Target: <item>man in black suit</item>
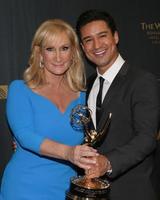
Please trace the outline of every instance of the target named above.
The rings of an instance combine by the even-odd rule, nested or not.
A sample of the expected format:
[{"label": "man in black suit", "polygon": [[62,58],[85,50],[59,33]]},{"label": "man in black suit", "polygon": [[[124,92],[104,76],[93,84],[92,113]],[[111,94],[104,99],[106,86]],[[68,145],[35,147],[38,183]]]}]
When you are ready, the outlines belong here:
[{"label": "man in black suit", "polygon": [[[100,130],[109,113],[112,113],[112,120],[106,137],[101,145],[98,149],[101,154],[97,160],[97,167],[90,169],[88,175],[90,178],[102,176],[108,177],[111,183],[110,200],[155,200],[156,198],[150,179],[153,167],[153,154],[156,147],[156,135],[158,131],[159,111],[159,107],[158,90],[156,78],[151,73],[132,67],[123,59],[118,51],[117,45],[119,41],[119,38],[115,23],[112,17],[106,12],[98,10],[89,10],[79,16],[76,27],[82,48],[87,58],[96,65],[97,73],[91,76],[88,81],[88,105],[92,112],[92,116],[93,122],[97,130]],[[103,77],[104,80],[102,94],[102,104],[97,112],[96,100],[99,88],[99,77]],[[98,112],[100,118],[96,117]]]}]

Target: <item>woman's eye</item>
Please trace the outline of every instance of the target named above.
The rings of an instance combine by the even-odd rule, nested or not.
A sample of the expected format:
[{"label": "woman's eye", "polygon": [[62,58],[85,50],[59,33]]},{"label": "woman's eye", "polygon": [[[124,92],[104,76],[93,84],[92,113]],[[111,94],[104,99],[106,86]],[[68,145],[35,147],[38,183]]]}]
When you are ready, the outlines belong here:
[{"label": "woman's eye", "polygon": [[49,47],[45,49],[48,51],[53,51],[55,49],[51,47]]},{"label": "woman's eye", "polygon": [[66,46],[62,47],[62,49],[63,51],[67,51],[69,48],[69,46]]},{"label": "woman's eye", "polygon": [[[47,47],[45,50],[49,52],[52,52],[57,51],[59,50],[53,47]],[[70,49],[70,47],[68,46],[63,46],[58,49],[61,51],[66,51]]]}]

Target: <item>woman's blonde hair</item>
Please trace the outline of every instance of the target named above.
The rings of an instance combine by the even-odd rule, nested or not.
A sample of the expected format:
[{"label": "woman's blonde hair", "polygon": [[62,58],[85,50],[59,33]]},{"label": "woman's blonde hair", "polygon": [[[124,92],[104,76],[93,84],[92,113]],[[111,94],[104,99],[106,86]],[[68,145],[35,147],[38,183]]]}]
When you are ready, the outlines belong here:
[{"label": "woman's blonde hair", "polygon": [[29,67],[25,70],[24,75],[24,79],[27,85],[32,88],[45,84],[44,70],[45,69],[41,67],[41,58],[40,54],[41,48],[45,46],[53,37],[57,37],[60,33],[66,33],[71,43],[72,55],[72,61],[70,66],[66,73],[66,77],[69,85],[72,90],[77,91],[84,90],[85,88],[86,80],[85,75],[84,64],[82,58],[78,40],[76,33],[70,25],[64,21],[59,19],[52,19],[44,22],[43,22],[37,30],[34,36],[31,47],[31,52],[29,60]]}]

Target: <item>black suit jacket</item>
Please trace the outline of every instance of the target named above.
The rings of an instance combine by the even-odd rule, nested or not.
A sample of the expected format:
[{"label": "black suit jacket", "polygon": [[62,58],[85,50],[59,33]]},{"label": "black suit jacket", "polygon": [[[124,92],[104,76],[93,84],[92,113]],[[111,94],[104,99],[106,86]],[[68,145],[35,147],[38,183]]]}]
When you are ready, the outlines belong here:
[{"label": "black suit jacket", "polygon": [[[101,111],[101,118],[97,128],[97,132],[101,128],[109,113],[112,112],[112,120],[106,137],[100,147],[97,147],[101,153],[107,156],[111,163],[112,167],[112,173],[110,176],[111,185],[110,200],[154,200],[156,199],[150,179],[153,167],[153,152],[156,146],[155,136],[158,128],[159,112],[159,105],[157,81],[154,76],[150,73],[131,67],[126,63],[125,63],[115,78],[110,87],[104,99]],[[89,94],[96,76],[96,74],[88,78],[88,88],[87,95]]]}]

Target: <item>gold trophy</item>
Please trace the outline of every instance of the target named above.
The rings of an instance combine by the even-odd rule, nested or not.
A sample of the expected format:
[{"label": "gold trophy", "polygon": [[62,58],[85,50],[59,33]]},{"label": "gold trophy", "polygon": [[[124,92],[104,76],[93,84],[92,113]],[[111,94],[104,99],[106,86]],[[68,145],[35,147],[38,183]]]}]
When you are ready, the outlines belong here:
[{"label": "gold trophy", "polygon": [[[70,187],[66,194],[66,199],[69,200],[108,200],[108,196],[109,188],[110,185],[107,180],[104,180],[100,178],[89,179],[87,176],[79,176],[77,177],[72,177]],[[91,110],[86,106],[80,104],[73,108],[72,110],[70,118],[71,120],[71,124],[74,129],[81,130],[83,129],[85,133],[84,143],[90,146],[95,147],[99,146],[103,141],[106,135],[108,127],[109,127],[111,121],[111,117],[112,115],[110,112],[104,124],[103,125],[101,130],[97,132],[93,127],[92,121],[91,118]]]}]

